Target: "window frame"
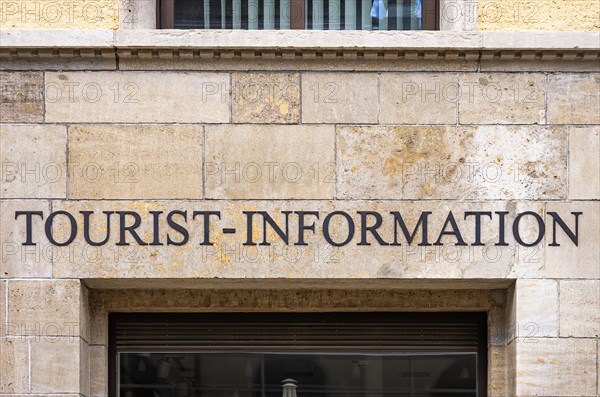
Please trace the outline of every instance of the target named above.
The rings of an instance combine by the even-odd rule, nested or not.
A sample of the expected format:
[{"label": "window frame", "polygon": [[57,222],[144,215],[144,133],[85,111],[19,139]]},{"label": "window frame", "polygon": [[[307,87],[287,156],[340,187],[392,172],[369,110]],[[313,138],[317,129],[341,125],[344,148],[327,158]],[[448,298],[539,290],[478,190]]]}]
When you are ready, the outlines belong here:
[{"label": "window frame", "polygon": [[[423,0],[422,27],[422,31],[435,31],[440,30],[440,0]],[[174,10],[175,0],[157,0],[157,18],[156,25],[158,29],[174,29]],[[290,30],[308,30],[304,28],[305,10],[304,8],[305,0],[291,0],[291,9],[301,10],[296,17],[290,21]],[[336,30],[337,33],[345,30]],[[248,29],[236,29],[242,31]],[[388,32],[397,30],[385,30]],[[214,29],[205,29],[209,31]]]},{"label": "window frame", "polygon": [[[305,320],[318,320],[325,317],[329,320],[349,318],[356,320],[360,316],[361,320],[388,321],[424,324],[423,325],[463,324],[467,323],[476,326],[477,344],[467,348],[452,343],[431,345],[413,346],[393,349],[394,352],[434,351],[439,352],[452,351],[465,352],[469,351],[477,353],[477,393],[479,397],[487,397],[488,393],[488,312],[326,312],[258,312],[254,313],[240,312],[148,313],[119,313],[109,313],[108,379],[109,383],[109,395],[117,396],[117,356],[119,352],[130,350],[118,347],[118,323],[132,324],[145,323],[158,323],[172,321],[184,321],[197,322],[226,317],[241,321],[250,318],[254,321],[268,321],[273,318],[301,318]],[[345,348],[333,348],[329,346],[321,351],[343,352]],[[258,351],[256,346],[248,346],[249,351]],[[147,351],[158,352],[164,351],[159,347]],[[172,347],[164,350],[165,352],[173,350]],[[221,350],[215,348],[214,353]],[[190,352],[196,351],[191,347]],[[230,348],[222,351],[229,352]]]}]

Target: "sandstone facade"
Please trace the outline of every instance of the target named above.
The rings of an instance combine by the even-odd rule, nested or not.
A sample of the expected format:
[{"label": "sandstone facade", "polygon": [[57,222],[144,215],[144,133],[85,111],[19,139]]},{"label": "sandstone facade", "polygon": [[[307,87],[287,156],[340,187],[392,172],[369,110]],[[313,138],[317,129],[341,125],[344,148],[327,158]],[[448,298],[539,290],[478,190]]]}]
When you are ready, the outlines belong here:
[{"label": "sandstone facade", "polygon": [[[223,32],[178,34],[126,31],[117,11],[90,24],[78,13],[73,24],[60,20],[48,27],[122,29],[116,32],[80,32],[70,40],[48,32],[43,42],[25,43],[38,32],[3,33],[0,85],[1,228],[0,289],[0,395],[108,396],[108,314],[112,312],[294,312],[485,311],[488,315],[488,396],[598,396],[600,317],[600,163],[599,158],[600,72],[593,34],[504,35],[462,32],[451,36],[407,33],[403,36],[357,35],[354,48],[340,35],[310,44],[310,35],[299,34],[288,48],[259,33],[233,45]],[[443,245],[393,245],[394,218],[384,218],[378,230],[386,244],[377,244],[371,233],[366,244],[356,244],[362,237],[358,228],[352,245],[333,246],[322,233],[309,234],[308,245],[299,244],[298,228],[292,228],[287,245],[272,226],[266,233],[259,222],[248,227],[263,244],[244,245],[244,239],[225,230],[247,228],[245,212],[267,211],[280,226],[289,211],[347,212],[358,226],[363,212],[386,214],[401,211],[413,228],[422,211],[430,212],[429,230]],[[589,1],[546,1],[535,30],[565,30],[567,25],[546,19],[560,10],[583,30],[598,30]],[[184,234],[146,217],[135,229],[142,244],[113,244],[119,238],[118,212],[157,213],[164,218],[172,210],[180,211],[170,220],[187,224],[190,242],[180,247]],[[479,1],[478,22],[462,22],[462,28],[508,30],[523,27],[523,22],[505,21],[505,13],[491,19],[492,6],[505,11],[506,2]],[[214,244],[198,244],[208,230],[190,218],[195,211],[221,211],[208,231]],[[456,215],[466,244],[440,232],[449,211]],[[73,214],[82,226],[86,211],[94,211],[88,236],[81,227],[75,236],[66,214]],[[463,215],[468,211],[491,212],[496,217],[477,226]],[[331,223],[331,240],[342,241],[349,227],[338,219]],[[537,213],[547,230],[530,214],[517,223],[520,244],[511,228],[518,213]],[[1,27],[28,27],[32,24],[9,14]],[[568,230],[577,230],[577,245],[551,214],[561,214]],[[499,234],[498,213],[506,213],[506,240]],[[30,229],[20,211],[40,212],[46,218],[33,217]],[[92,246],[86,240],[100,241],[110,233],[112,244]],[[47,230],[44,223],[51,212],[59,214]],[[104,222],[103,211],[115,214],[111,226]],[[117,1],[103,1],[109,9],[123,7]],[[138,22],[152,29],[148,14]],[[30,234],[37,244],[23,245]]]}]

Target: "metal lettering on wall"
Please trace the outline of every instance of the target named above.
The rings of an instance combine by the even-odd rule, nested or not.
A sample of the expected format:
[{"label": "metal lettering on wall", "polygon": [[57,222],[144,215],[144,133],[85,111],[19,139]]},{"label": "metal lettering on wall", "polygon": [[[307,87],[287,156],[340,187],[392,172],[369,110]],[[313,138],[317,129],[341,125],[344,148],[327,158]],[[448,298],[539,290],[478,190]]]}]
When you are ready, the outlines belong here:
[{"label": "metal lettering on wall", "polygon": [[[422,246],[438,246],[452,244],[458,246],[481,246],[492,237],[496,246],[508,246],[507,236],[511,236],[518,245],[529,247],[537,245],[548,235],[548,246],[560,246],[562,242],[579,246],[579,224],[581,212],[570,212],[569,216],[548,211],[545,218],[537,212],[529,211],[512,214],[507,211],[462,211],[456,214],[451,211],[442,214],[429,211],[421,211],[418,217],[402,215],[402,211],[379,212],[375,211],[274,211],[241,211],[243,228],[223,227],[217,228],[216,221],[222,224],[227,222],[221,211],[191,211],[183,210],[138,212],[134,211],[79,211],[74,214],[63,210],[51,212],[46,217],[43,211],[15,211],[15,219],[24,222],[26,233],[25,240],[21,245],[36,245],[43,236],[54,246],[68,246],[82,233],[86,244],[93,246],[112,244],[123,247],[132,244],[149,246],[198,244],[204,246],[216,244],[212,238],[216,229],[223,234],[238,235],[244,245],[269,245],[275,241],[279,241],[286,245],[309,246],[310,236],[321,235],[328,244],[337,247],[353,244],[360,246],[376,245],[385,246],[415,245]],[[526,222],[533,222],[535,233],[525,239],[522,225]],[[92,238],[90,228],[100,224],[105,231],[104,236]],[[474,231],[470,239],[465,238],[461,228],[468,227]],[[44,236],[36,235],[34,226],[44,226]],[[66,227],[58,238],[56,231],[57,222]],[[193,234],[189,227],[201,225],[199,236]],[[490,224],[494,233],[486,236],[482,226],[489,230]],[[143,234],[138,231],[145,224],[149,231]],[[442,226],[433,227],[434,220]]]}]

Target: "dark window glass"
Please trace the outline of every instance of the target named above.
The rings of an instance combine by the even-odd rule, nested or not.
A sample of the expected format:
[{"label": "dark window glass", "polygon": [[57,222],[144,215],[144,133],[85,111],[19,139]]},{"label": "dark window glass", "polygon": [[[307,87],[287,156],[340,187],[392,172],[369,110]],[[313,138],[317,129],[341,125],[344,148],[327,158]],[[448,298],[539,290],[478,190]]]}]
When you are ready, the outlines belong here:
[{"label": "dark window glass", "polygon": [[233,29],[270,30],[293,29],[326,30],[437,30],[437,8],[438,0],[163,0],[161,20],[161,27],[180,29]]},{"label": "dark window glass", "polygon": [[165,314],[115,313],[109,315],[110,336],[109,345],[109,377],[111,394],[123,397],[350,397],[410,397],[485,397],[487,385],[487,315],[483,313],[214,313]]},{"label": "dark window glass", "polygon": [[199,396],[226,397],[282,397],[287,389],[298,397],[307,396],[338,397],[355,396],[438,397],[449,396],[476,397],[477,378],[476,353],[392,353],[388,354],[292,353],[119,353],[119,395],[126,397],[176,397]]}]

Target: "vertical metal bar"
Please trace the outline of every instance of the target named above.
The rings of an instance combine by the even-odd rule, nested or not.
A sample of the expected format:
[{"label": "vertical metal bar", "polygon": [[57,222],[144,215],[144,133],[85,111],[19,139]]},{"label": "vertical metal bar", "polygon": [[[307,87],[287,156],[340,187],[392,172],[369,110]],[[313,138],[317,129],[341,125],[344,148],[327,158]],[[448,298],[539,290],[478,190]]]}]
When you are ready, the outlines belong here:
[{"label": "vertical metal bar", "polygon": [[323,30],[329,30],[329,21],[330,17],[329,12],[329,0],[323,0],[323,8],[322,6],[323,14]]},{"label": "vertical metal bar", "polygon": [[354,0],[356,1],[355,6],[356,4],[355,11],[356,9],[355,28],[358,30],[362,30],[362,4],[364,0]]},{"label": "vertical metal bar", "polygon": [[341,30],[345,30],[346,7],[346,0],[339,0],[339,29]]}]

